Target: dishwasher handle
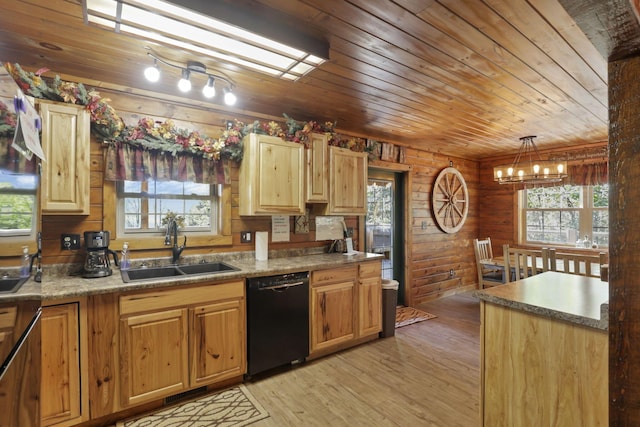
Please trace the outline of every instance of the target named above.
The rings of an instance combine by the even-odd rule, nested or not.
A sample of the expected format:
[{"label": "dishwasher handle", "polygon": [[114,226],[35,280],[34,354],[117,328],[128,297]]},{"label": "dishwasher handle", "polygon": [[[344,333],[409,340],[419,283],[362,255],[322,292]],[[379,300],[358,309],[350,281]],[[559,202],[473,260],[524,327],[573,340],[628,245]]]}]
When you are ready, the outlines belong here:
[{"label": "dishwasher handle", "polygon": [[292,287],[300,286],[305,284],[305,281],[297,281],[299,282],[294,282],[290,283],[280,284],[272,286],[267,286],[259,288],[259,290],[270,290],[274,291],[285,290]]}]

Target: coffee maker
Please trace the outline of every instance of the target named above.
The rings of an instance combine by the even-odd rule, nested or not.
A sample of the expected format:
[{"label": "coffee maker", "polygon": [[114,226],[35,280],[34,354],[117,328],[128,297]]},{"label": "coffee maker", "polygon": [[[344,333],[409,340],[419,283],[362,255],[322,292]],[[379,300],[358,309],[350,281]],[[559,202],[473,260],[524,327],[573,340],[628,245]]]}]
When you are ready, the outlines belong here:
[{"label": "coffee maker", "polygon": [[108,249],[110,239],[110,235],[109,231],[88,231],[84,233],[84,239],[87,255],[82,273],[82,277],[87,278],[109,277],[112,273],[109,256],[113,256],[115,265],[118,266],[118,258],[116,252]]}]

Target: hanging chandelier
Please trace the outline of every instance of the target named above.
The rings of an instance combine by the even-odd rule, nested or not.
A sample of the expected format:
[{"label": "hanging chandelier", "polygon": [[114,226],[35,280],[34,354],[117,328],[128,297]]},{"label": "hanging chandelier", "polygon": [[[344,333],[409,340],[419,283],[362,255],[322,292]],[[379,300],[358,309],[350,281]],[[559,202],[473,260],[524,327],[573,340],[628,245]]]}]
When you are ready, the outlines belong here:
[{"label": "hanging chandelier", "polygon": [[501,184],[516,184],[520,183],[537,184],[559,182],[563,180],[567,175],[567,165],[565,160],[556,161],[542,160],[540,156],[534,141],[535,136],[526,136],[520,138],[522,144],[519,151],[514,160],[511,164],[500,165],[493,168],[494,172],[494,180]]}]

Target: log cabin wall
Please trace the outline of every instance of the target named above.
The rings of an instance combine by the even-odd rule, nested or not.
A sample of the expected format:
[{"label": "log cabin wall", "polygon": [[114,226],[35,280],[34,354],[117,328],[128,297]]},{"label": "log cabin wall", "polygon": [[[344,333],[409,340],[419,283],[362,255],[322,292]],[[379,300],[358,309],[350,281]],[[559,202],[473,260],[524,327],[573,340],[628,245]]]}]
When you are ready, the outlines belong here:
[{"label": "log cabin wall", "polygon": [[[476,280],[473,256],[472,239],[477,236],[478,216],[478,162],[407,148],[404,163],[411,168],[408,178],[407,215],[408,227],[406,259],[407,303],[413,304],[475,287]],[[111,99],[110,103],[127,124],[135,124],[142,117],[152,117],[158,120],[173,119],[178,127],[190,128],[211,136],[219,135],[226,121],[236,119],[248,123],[257,120],[274,120],[283,122],[282,118],[251,113],[239,114],[220,111],[137,95],[100,89],[101,96]],[[67,215],[43,216],[43,264],[83,263],[85,254],[84,249],[71,251],[60,249],[60,233],[79,233],[103,229],[103,216],[112,214],[103,210],[103,181],[104,169],[102,148],[99,142],[91,140],[91,207],[89,216],[75,216]],[[438,228],[431,210],[431,198],[432,186],[439,172],[451,162],[462,174],[466,181],[470,198],[469,214],[464,226],[457,234],[446,234]],[[239,188],[238,183],[238,167],[234,165],[231,172],[232,180],[232,226],[233,242],[231,246],[215,247],[186,247],[184,255],[255,250],[253,244],[240,243],[240,232],[270,230],[270,217],[240,217],[238,213]],[[310,234],[295,234],[293,224],[290,243],[270,243],[270,250],[297,248],[315,248],[328,246],[328,241],[315,242],[314,213],[311,214]],[[169,249],[137,251],[132,243],[132,258],[169,257]],[[354,241],[358,241],[359,217],[346,218],[347,226],[354,229]],[[453,278],[448,274],[452,268],[455,273]],[[158,239],[164,238],[159,232]]]}]

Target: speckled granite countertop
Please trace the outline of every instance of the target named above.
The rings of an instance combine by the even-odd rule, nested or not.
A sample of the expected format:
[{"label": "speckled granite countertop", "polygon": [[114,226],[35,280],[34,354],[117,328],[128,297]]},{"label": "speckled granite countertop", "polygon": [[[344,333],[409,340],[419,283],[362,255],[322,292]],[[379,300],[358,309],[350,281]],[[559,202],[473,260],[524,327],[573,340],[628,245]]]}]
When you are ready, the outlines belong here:
[{"label": "speckled granite countertop", "polygon": [[[107,277],[86,279],[77,274],[70,273],[63,268],[51,266],[44,266],[44,273],[41,284],[37,284],[31,279],[22,286],[16,293],[0,294],[0,303],[30,298],[39,293],[43,300],[51,300],[98,294],[155,288],[167,286],[176,286],[261,276],[325,269],[382,258],[380,254],[358,253],[349,256],[341,253],[325,253],[271,258],[266,261],[256,261],[252,252],[244,253],[194,257],[181,259],[181,263],[196,263],[202,260],[211,261],[222,261],[240,270],[229,272],[172,277],[128,283],[124,283],[117,267],[113,267],[113,274]],[[137,267],[144,263],[150,266],[167,264],[166,260],[133,260],[132,267]]]},{"label": "speckled granite countertop", "polygon": [[548,317],[606,331],[608,327],[608,311],[609,289],[608,283],[596,278],[586,277],[556,272],[546,272],[512,283],[474,292],[476,297],[484,301]]}]

